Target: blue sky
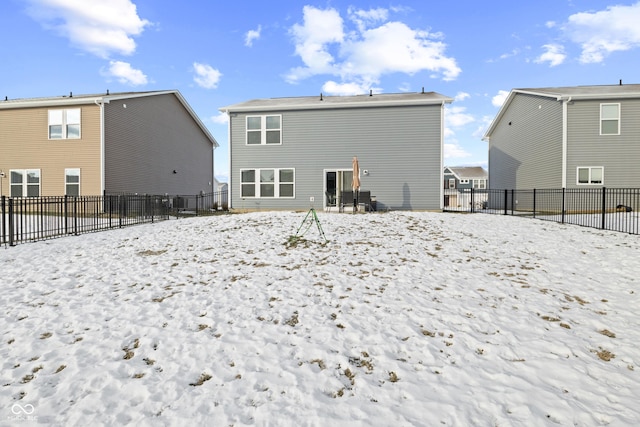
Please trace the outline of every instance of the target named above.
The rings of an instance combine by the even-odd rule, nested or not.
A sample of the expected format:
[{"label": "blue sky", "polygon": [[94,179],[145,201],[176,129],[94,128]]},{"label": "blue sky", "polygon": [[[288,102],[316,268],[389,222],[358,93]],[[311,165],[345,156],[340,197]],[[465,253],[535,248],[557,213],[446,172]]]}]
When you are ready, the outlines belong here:
[{"label": "blue sky", "polygon": [[228,180],[228,147],[226,118],[219,113],[219,107],[256,98],[294,96],[384,93],[435,91],[456,99],[447,109],[445,129],[445,165],[487,165],[487,145],[481,138],[511,88],[631,83],[640,83],[636,76],[640,64],[640,1],[538,0],[534,2],[401,0],[397,3],[352,1],[282,1],[259,2],[198,0],[2,0],[0,8],[3,24],[0,28],[0,96],[13,99],[69,94],[176,89],[180,91],[220,144],[216,151],[215,174],[220,181]]}]

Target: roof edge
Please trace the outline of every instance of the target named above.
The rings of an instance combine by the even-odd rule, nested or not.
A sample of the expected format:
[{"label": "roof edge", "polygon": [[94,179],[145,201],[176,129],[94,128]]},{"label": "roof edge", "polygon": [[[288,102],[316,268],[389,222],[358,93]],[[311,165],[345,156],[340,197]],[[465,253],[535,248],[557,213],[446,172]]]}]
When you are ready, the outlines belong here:
[{"label": "roof edge", "polygon": [[[431,94],[436,95],[430,99],[380,99],[382,94],[377,95],[379,98],[370,102],[362,102],[350,101],[340,103],[326,102],[329,97],[322,98],[304,97],[297,98],[297,99],[308,98],[309,102],[294,104],[265,105],[261,106],[256,104],[244,105],[249,102],[261,100],[259,99],[233,104],[219,108],[218,110],[225,113],[238,112],[265,111],[282,111],[303,110],[326,109],[336,109],[366,107],[385,107],[403,105],[438,105],[451,104],[455,99],[433,92]],[[278,98],[268,98],[263,101],[271,101]],[[340,97],[331,97],[335,99]]]},{"label": "roof edge", "polygon": [[78,95],[74,97],[73,95],[47,98],[29,98],[10,100],[0,100],[0,109],[36,108],[41,107],[60,107],[68,105],[87,105],[101,103],[107,104],[111,101],[138,98],[171,94],[175,95],[179,101],[191,116],[216,149],[219,145],[211,133],[185,99],[179,91],[175,90],[169,90],[142,92],[116,93],[112,94],[107,93],[99,95]]}]

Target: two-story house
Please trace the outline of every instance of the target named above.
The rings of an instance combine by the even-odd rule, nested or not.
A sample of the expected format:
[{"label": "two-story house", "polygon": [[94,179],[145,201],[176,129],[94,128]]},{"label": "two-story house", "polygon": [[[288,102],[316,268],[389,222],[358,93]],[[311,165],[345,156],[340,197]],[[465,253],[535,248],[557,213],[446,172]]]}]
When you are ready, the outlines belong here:
[{"label": "two-story house", "polygon": [[219,109],[229,115],[230,176],[229,181],[230,206],[236,209],[307,209],[311,206],[335,209],[345,201],[340,199],[342,192],[351,190],[353,174],[352,161],[355,156],[359,161],[360,189],[375,198],[377,209],[433,210],[442,208],[442,175],[444,106],[454,100],[437,93],[424,91],[420,93],[374,94],[351,96],[325,96],[258,99],[227,106]]},{"label": "two-story house", "polygon": [[214,181],[214,149],[219,145],[180,93],[175,90],[164,91],[65,96],[42,98],[0,100],[0,169],[6,176],[1,180],[2,194],[15,197],[71,195],[100,195],[106,193],[171,194],[212,193]]},{"label": "two-story house", "polygon": [[628,85],[621,82],[617,85],[513,89],[487,131],[484,138],[489,144],[489,187],[493,189],[514,189],[636,187],[640,184],[640,105],[640,85],[634,84]]},{"label": "two-story house", "polygon": [[[443,175],[444,179],[444,207],[467,207],[471,203],[470,190],[485,190],[487,187],[487,171],[481,167],[445,167]],[[474,202],[481,204],[487,199],[486,193],[478,192],[478,196],[474,198]]]}]

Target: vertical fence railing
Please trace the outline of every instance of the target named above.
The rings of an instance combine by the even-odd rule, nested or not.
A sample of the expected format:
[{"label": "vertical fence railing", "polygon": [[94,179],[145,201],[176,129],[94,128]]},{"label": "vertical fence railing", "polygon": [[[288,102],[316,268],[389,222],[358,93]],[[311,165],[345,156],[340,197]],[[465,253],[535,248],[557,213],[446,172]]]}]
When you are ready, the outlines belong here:
[{"label": "vertical fence railing", "polygon": [[449,193],[446,200],[456,200],[456,206],[444,206],[445,211],[514,215],[594,228],[636,234],[640,234],[640,188],[575,188],[518,190],[512,189],[459,189],[455,196]]},{"label": "vertical fence railing", "polygon": [[11,197],[0,196],[0,244],[14,246],[21,242],[42,240],[67,235],[74,235],[114,228],[120,228],[132,225],[169,219],[172,215],[179,216],[179,209],[173,206],[174,201],[185,209],[194,209],[195,215],[205,215],[227,209],[226,192],[222,193],[201,194],[194,196],[167,196],[124,194],[96,196]]}]

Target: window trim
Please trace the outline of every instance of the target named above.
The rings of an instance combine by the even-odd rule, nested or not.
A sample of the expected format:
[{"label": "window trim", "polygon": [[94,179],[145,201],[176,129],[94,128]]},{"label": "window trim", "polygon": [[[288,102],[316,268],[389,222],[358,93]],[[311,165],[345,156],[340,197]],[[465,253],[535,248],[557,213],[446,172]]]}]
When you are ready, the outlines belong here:
[{"label": "window trim", "polygon": [[455,189],[456,187],[456,179],[454,178],[449,178],[448,181],[448,189]]},{"label": "window trim", "polygon": [[[296,172],[295,168],[243,168],[239,170],[240,178],[240,199],[295,199],[296,189],[296,179],[295,181]],[[261,184],[272,184],[274,196],[261,196]],[[293,171],[293,180],[290,182],[284,181],[280,181],[280,171]],[[262,171],[273,171],[274,177],[272,182],[263,182],[260,178]],[[292,185],[293,187],[292,196],[280,196],[281,185]],[[244,171],[254,171],[254,182],[243,182],[242,179]],[[243,195],[243,187],[252,184],[254,187],[254,196],[247,196]]]},{"label": "window trim", "polygon": [[[40,197],[41,193],[42,178],[41,169],[11,169],[9,172],[9,193],[11,197]],[[14,184],[12,180],[14,171],[21,173],[24,179],[20,184]],[[28,175],[33,172],[37,173],[38,180],[37,184],[28,182]],[[18,185],[22,188],[20,190],[21,196],[14,196],[12,191],[14,186],[19,186]],[[29,196],[29,186],[33,187],[37,187],[37,195]]]},{"label": "window trim", "polygon": [[[77,190],[77,195],[80,196],[81,194],[81,169],[79,168],[65,168],[64,174],[64,183],[65,195],[69,195],[68,191],[68,187],[69,185],[73,185],[77,186],[78,192]],[[69,175],[69,172],[75,172],[77,171],[78,182],[68,182],[67,179]]]},{"label": "window trim", "polygon": [[486,180],[484,179],[473,179],[473,181],[472,185],[474,189],[486,189]]},{"label": "window trim", "polygon": [[[48,135],[48,140],[80,139],[81,139],[82,135],[81,131],[82,129],[81,122],[82,124],[82,113],[81,108],[68,108],[66,109],[49,109],[47,113],[48,119],[48,125],[47,129]],[[51,120],[51,112],[62,112],[62,120],[60,124],[56,124],[52,125]],[[78,111],[78,123],[70,123],[68,119],[68,111]],[[52,137],[51,128],[53,126],[57,126],[57,125],[61,126],[61,136],[57,138]],[[72,125],[78,125],[78,136],[69,137],[68,127]]]},{"label": "window trim", "polygon": [[[611,136],[620,135],[621,125],[621,118],[620,120],[621,112],[621,103],[600,103],[600,136]],[[611,106],[613,105],[617,106],[618,111],[617,118],[614,119],[610,118],[603,118],[603,106]],[[611,122],[615,120],[617,123],[617,133],[603,133],[603,122],[606,121]]]},{"label": "window trim", "polygon": [[[282,145],[282,114],[266,114],[264,115],[247,115],[245,119],[245,145],[251,146],[276,145]],[[276,129],[267,129],[267,117],[279,117],[279,127]],[[279,139],[278,143],[267,143],[267,133],[270,131],[279,131]],[[255,118],[260,117],[260,129],[249,129],[249,118]],[[251,132],[255,133],[260,132],[260,143],[249,143],[249,133]]]},{"label": "window trim", "polygon": [[[578,166],[576,169],[576,185],[585,186],[599,186],[604,185],[604,166]],[[599,169],[601,172],[601,176],[602,178],[600,182],[592,182],[592,170]],[[581,169],[586,169],[589,173],[588,182],[581,182],[579,177]]]}]

